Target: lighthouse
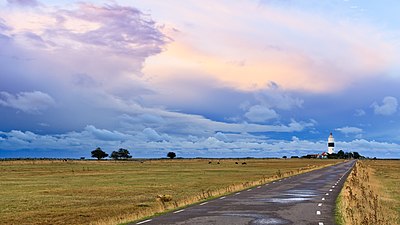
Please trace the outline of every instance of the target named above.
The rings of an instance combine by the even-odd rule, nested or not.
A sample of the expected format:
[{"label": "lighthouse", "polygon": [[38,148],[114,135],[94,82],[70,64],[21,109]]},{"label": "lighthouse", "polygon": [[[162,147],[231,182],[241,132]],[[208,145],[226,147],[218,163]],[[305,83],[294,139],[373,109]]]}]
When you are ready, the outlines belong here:
[{"label": "lighthouse", "polygon": [[330,154],[334,153],[334,139],[332,134],[331,132],[328,138],[328,154]]}]

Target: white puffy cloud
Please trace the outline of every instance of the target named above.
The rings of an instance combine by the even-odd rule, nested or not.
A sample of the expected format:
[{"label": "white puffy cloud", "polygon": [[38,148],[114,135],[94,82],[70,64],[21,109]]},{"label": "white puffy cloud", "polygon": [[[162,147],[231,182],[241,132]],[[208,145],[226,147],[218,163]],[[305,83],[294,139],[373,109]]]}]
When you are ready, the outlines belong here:
[{"label": "white puffy cloud", "polygon": [[363,132],[363,130],[361,128],[353,127],[346,126],[341,128],[336,128],[335,130],[340,132],[346,135],[351,134],[359,134]]},{"label": "white puffy cloud", "polygon": [[[234,138],[229,138],[220,134],[207,137],[198,137],[192,136],[191,140],[186,137],[171,136],[166,140],[156,140],[163,136],[151,129],[138,133],[134,135],[90,127],[80,132],[70,132],[62,134],[52,135],[40,135],[28,131],[26,132],[15,130],[8,132],[0,132],[0,148],[3,151],[17,151],[23,149],[29,149],[34,156],[36,152],[44,151],[43,156],[54,150],[52,157],[57,157],[58,151],[63,149],[63,153],[67,152],[72,157],[89,156],[91,150],[98,146],[109,152],[122,147],[128,148],[134,157],[164,157],[166,153],[172,149],[184,157],[244,157],[248,156],[259,157],[280,157],[283,155],[303,155],[313,153],[318,153],[326,150],[326,140],[315,141],[305,140],[295,136],[290,140],[263,140],[255,136],[247,134],[234,134]],[[359,139],[347,142],[340,141],[336,142],[337,148],[346,151],[357,151],[361,154],[366,156],[389,157],[400,157],[400,152],[394,149],[400,149],[400,145],[395,143],[371,141],[363,139]],[[158,134],[154,140],[150,140],[148,136],[143,135],[144,132],[151,135]],[[4,153],[0,152],[0,156],[4,157]],[[223,140],[222,136],[230,140]],[[97,136],[92,135],[97,132]]]},{"label": "white puffy cloud", "polygon": [[280,88],[277,83],[271,82],[270,82],[267,88],[255,92],[255,97],[261,104],[266,106],[270,108],[275,108],[279,109],[288,110],[296,107],[299,108],[303,106],[304,100],[303,100],[299,98],[292,97],[289,93],[287,93]]},{"label": "white puffy cloud", "polygon": [[277,118],[279,115],[275,112],[276,111],[265,106],[259,105],[255,105],[251,107],[250,108],[247,112],[246,112],[244,116],[248,119],[253,122],[265,122],[269,120]]},{"label": "white puffy cloud", "polygon": [[169,138],[169,136],[165,134],[161,135],[158,132],[151,128],[145,128],[143,131],[143,133],[145,137],[148,141],[154,141],[158,142],[162,141],[170,139]]},{"label": "white puffy cloud", "polygon": [[31,92],[21,92],[14,95],[7,92],[0,92],[0,106],[10,107],[16,109],[20,110],[27,113],[39,113],[44,110],[50,107],[55,105],[54,99],[49,95],[45,93],[38,91]]},{"label": "white puffy cloud", "polygon": [[125,134],[121,133],[117,131],[110,131],[106,129],[99,129],[92,125],[88,125],[85,129],[89,134],[93,135],[93,137],[100,140],[109,141],[120,141],[125,140],[130,137],[129,136]]},{"label": "white puffy cloud", "polygon": [[360,117],[366,115],[366,112],[365,111],[361,109],[357,109],[354,114],[354,116]]},{"label": "white puffy cloud", "polygon": [[390,96],[385,96],[382,101],[382,105],[380,105],[376,102],[375,102],[370,106],[374,109],[374,113],[378,115],[382,115],[386,116],[391,115],[397,112],[398,106],[398,102],[397,98]]}]

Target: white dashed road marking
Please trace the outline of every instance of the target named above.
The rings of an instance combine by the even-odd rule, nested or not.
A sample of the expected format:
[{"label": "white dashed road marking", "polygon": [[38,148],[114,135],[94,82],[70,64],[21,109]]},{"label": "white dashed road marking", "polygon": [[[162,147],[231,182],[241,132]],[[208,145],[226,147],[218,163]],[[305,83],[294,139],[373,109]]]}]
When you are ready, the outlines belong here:
[{"label": "white dashed road marking", "polygon": [[261,186],[256,187],[259,188],[261,188]]},{"label": "white dashed road marking", "polygon": [[239,195],[241,193],[239,192],[234,195]]},{"label": "white dashed road marking", "polygon": [[323,222],[319,222],[319,225],[324,225],[324,223]]},{"label": "white dashed road marking", "polygon": [[319,207],[322,206],[322,203],[319,203],[318,205]]},{"label": "white dashed road marking", "polygon": [[209,202],[204,202],[200,204],[201,206],[207,204]]},{"label": "white dashed road marking", "polygon": [[152,219],[149,219],[141,222],[135,223],[138,225],[146,223],[152,221]]},{"label": "white dashed road marking", "polygon": [[327,197],[329,194],[330,193],[326,193]]},{"label": "white dashed road marking", "polygon": [[322,198],[322,201],[326,200],[324,199],[326,198]]},{"label": "white dashed road marking", "polygon": [[332,189],[328,190],[331,192],[334,190]]},{"label": "white dashed road marking", "polygon": [[179,213],[184,211],[184,209],[183,209],[181,210],[180,210],[173,212],[174,214]]},{"label": "white dashed road marking", "polygon": [[318,215],[321,215],[321,212],[320,211],[316,211],[317,216]]},{"label": "white dashed road marking", "polygon": [[221,197],[218,199],[222,199],[220,200],[227,198],[225,197]]},{"label": "white dashed road marking", "polygon": [[246,191],[251,191],[253,189],[249,189]]}]

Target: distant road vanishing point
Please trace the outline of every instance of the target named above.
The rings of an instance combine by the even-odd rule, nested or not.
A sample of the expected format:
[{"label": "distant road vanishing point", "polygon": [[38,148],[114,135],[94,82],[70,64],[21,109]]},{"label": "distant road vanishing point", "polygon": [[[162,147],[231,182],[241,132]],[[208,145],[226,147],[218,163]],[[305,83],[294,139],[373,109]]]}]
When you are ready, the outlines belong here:
[{"label": "distant road vanishing point", "polygon": [[167,214],[131,224],[158,225],[247,225],[261,225],[265,224],[282,225],[331,225],[335,224],[334,215],[335,201],[351,168],[356,164],[354,160],[287,178],[282,179],[260,186],[255,187],[182,209]]}]

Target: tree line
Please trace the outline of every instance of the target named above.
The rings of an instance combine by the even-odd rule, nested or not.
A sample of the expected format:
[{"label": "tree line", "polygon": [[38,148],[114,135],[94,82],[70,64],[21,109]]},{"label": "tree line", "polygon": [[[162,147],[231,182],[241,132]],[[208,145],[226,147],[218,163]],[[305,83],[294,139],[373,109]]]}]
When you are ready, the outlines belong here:
[{"label": "tree line", "polygon": [[[99,160],[109,157],[115,160],[120,160],[133,158],[132,157],[130,153],[129,150],[122,148],[121,148],[117,151],[113,151],[110,155],[104,151],[99,147],[98,146],[95,150],[91,151],[91,157],[96,158]],[[167,155],[168,158],[172,159],[176,157],[176,153],[172,152],[168,152]]]},{"label": "tree line", "polygon": [[328,155],[328,158],[337,159],[358,159],[365,158],[357,152],[344,152],[343,150],[339,150],[337,153],[333,153]]}]

